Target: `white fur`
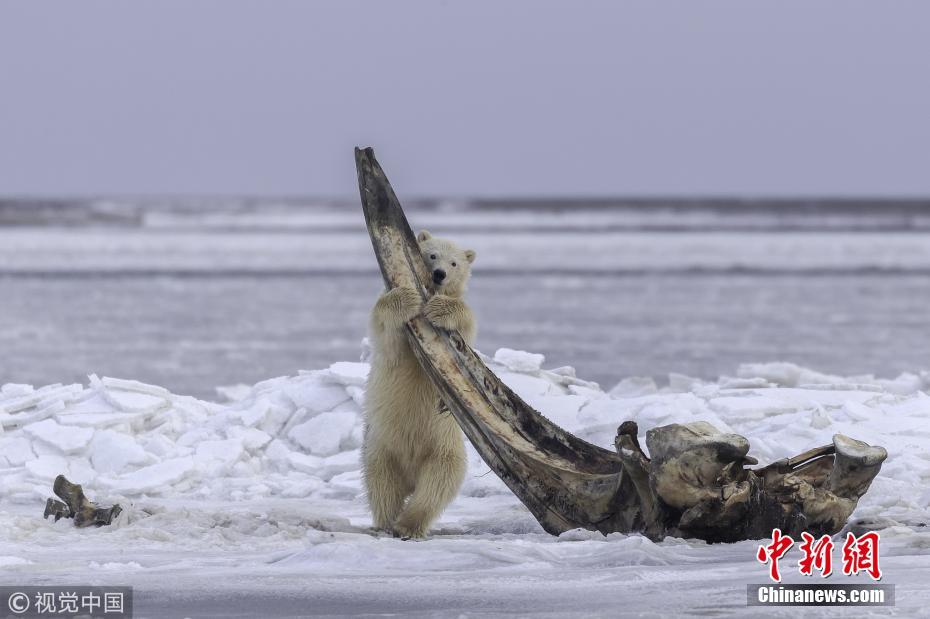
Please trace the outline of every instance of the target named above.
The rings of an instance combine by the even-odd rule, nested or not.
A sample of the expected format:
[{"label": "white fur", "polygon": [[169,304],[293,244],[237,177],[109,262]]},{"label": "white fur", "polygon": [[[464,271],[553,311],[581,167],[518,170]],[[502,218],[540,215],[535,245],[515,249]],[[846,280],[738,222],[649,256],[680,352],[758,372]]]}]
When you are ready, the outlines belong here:
[{"label": "white fur", "polygon": [[462,433],[449,411],[442,412],[439,394],[417,361],[408,343],[404,327],[407,321],[421,313],[436,326],[457,331],[471,344],[477,334],[474,316],[463,300],[475,252],[463,250],[450,241],[433,237],[426,230],[417,235],[421,251],[431,273],[440,268],[448,274],[425,305],[416,290],[397,288],[382,294],[372,310],[370,326],[373,356],[366,392],[366,418],[362,460],[365,485],[375,527],[392,531],[396,536],[414,538],[426,536],[431,524],[455,497],[465,474],[466,462]]}]

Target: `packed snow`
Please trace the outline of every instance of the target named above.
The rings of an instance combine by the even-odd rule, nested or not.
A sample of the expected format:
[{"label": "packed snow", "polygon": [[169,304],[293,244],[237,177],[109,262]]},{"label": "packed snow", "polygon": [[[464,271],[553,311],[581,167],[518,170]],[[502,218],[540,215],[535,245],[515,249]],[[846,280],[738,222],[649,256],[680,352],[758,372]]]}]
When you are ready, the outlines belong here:
[{"label": "packed snow", "polygon": [[[258,589],[296,600],[320,595],[310,615],[354,608],[366,611],[452,610],[477,614],[511,611],[561,615],[679,614],[704,607],[719,616],[745,615],[745,583],[765,583],[767,570],[754,559],[757,542],[722,545],[670,538],[657,544],[639,536],[572,531],[555,538],[547,534],[469,446],[469,470],[458,499],[442,516],[425,542],[406,542],[370,532],[359,471],[366,362],[337,362],[328,368],[218,389],[218,402],[203,401],[132,380],[90,376],[87,385],[3,385],[0,396],[0,568],[5,581],[26,584],[70,582],[135,585],[140,592],[206,591],[222,599]],[[517,394],[556,423],[592,443],[610,448],[619,423],[632,418],[643,428],[702,420],[750,439],[751,454],[763,464],[827,443],[836,432],[886,447],[890,456],[851,520],[881,530],[884,582],[896,585],[898,616],[915,616],[930,604],[930,532],[930,372],[909,373],[893,379],[831,376],[788,363],[745,364],[713,383],[674,373],[662,387],[652,379],[629,378],[607,391],[575,376],[573,368],[543,369],[543,356],[503,348],[484,360]],[[54,477],[63,473],[101,504],[121,503],[124,510],[111,527],[75,529],[67,519],[56,523],[40,517]],[[806,609],[816,616],[836,615],[836,608]],[[833,575],[838,582],[856,582],[857,578]]]}]

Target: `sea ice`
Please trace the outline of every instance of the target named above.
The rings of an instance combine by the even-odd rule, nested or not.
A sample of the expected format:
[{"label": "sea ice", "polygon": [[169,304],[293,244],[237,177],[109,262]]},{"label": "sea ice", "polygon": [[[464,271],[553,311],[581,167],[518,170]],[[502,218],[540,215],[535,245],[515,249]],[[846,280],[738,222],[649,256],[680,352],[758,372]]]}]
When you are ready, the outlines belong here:
[{"label": "sea ice", "polygon": [[163,493],[170,492],[171,486],[183,479],[192,472],[195,466],[194,458],[188,456],[166,460],[142,468],[116,478],[101,476],[100,481],[112,490],[129,495],[147,493]]},{"label": "sea ice", "polygon": [[316,416],[301,424],[296,426],[287,435],[298,444],[312,454],[322,456],[328,456],[339,452],[341,444],[347,441],[358,422],[358,415],[348,412],[327,412]]},{"label": "sea ice", "polygon": [[360,386],[364,385],[367,379],[370,367],[368,363],[346,362],[338,362],[330,365],[329,372],[333,378],[345,385],[356,385]]},{"label": "sea ice", "polygon": [[96,471],[106,474],[122,472],[128,465],[145,463],[149,457],[144,448],[129,434],[104,429],[96,432],[89,446],[90,461]]},{"label": "sea ice", "polygon": [[[573,577],[566,596],[593,581],[590,591],[603,590],[603,577],[628,583],[635,572],[638,586],[708,587],[711,582],[759,581],[754,543],[710,545],[671,539],[656,544],[644,538],[573,531],[556,538],[548,535],[467,443],[468,470],[459,496],[440,518],[429,541],[413,544],[373,534],[361,484],[360,457],[366,363],[345,363],[291,377],[277,377],[238,391],[236,401],[225,404],[198,401],[130,381],[91,380],[91,388],[55,385],[36,390],[17,385],[0,391],[0,404],[15,403],[3,418],[0,444],[0,566],[25,584],[48,572],[79,580],[93,561],[104,571],[118,556],[117,570],[128,583],[165,586],[207,575],[215,587],[233,573],[241,577],[229,587],[270,582],[287,573],[303,584],[312,576],[361,578],[370,588],[392,573],[441,588],[444,574],[457,584],[463,576],[488,578],[481,592],[510,576],[514,583],[549,577],[547,590]],[[836,431],[887,448],[890,456],[852,517],[882,527],[883,549],[902,604],[923,594],[918,584],[930,562],[930,549],[922,525],[930,520],[930,434],[926,430],[930,409],[926,373],[913,372],[891,380],[831,376],[790,364],[744,364],[734,378],[706,381],[672,377],[667,388],[636,379],[610,394],[563,371],[543,371],[533,355],[513,352],[488,361],[504,382],[551,420],[589,442],[611,450],[618,424],[634,419],[643,433],[658,425],[704,420],[724,431],[745,435],[761,465],[830,443]],[[52,478],[63,473],[73,477],[94,500],[119,501],[126,511],[114,526],[92,532],[40,519]],[[745,584],[725,594],[735,609],[745,602]],[[16,421],[41,410],[49,406],[49,417],[24,426]],[[33,564],[3,563],[7,557],[27,557]],[[862,391],[862,384],[872,384],[878,391]]]},{"label": "sea ice", "polygon": [[500,348],[495,352],[494,361],[515,372],[534,372],[540,369],[545,360],[544,355],[531,353],[505,348]]},{"label": "sea ice", "polygon": [[25,434],[34,438],[38,438],[55,447],[64,453],[76,453],[87,446],[94,434],[94,430],[89,428],[63,426],[53,419],[47,419],[25,426],[23,429]]}]

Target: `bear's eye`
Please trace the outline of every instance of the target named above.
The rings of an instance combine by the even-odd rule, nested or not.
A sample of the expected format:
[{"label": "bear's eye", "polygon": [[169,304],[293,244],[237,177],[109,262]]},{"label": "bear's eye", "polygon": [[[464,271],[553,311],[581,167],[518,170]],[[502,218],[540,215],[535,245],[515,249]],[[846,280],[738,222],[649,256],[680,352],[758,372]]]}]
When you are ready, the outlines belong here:
[{"label": "bear's eye", "polygon": [[453,267],[457,266],[456,265],[456,262],[452,262],[451,265]]},{"label": "bear's eye", "polygon": [[435,254],[431,254],[430,257],[431,260],[435,260],[436,259],[436,255]]}]

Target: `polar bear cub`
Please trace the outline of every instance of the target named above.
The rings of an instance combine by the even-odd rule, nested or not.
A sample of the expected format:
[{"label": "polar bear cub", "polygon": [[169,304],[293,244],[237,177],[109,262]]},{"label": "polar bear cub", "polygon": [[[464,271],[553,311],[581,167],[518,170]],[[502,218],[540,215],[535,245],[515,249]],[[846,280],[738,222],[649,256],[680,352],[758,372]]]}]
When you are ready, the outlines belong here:
[{"label": "polar bear cub", "polygon": [[421,313],[435,326],[458,331],[470,345],[475,341],[476,321],[463,298],[476,252],[463,249],[451,241],[435,237],[425,230],[418,234],[417,241],[432,278],[435,293],[424,305],[418,290],[399,287],[381,294],[370,314],[370,331],[373,353],[371,369],[366,386],[365,427],[362,454],[363,475],[374,526],[405,538],[425,537],[432,523],[457,494],[466,470],[466,459],[461,431],[450,412],[441,410],[440,395],[419,364],[407,341],[405,323]]}]

